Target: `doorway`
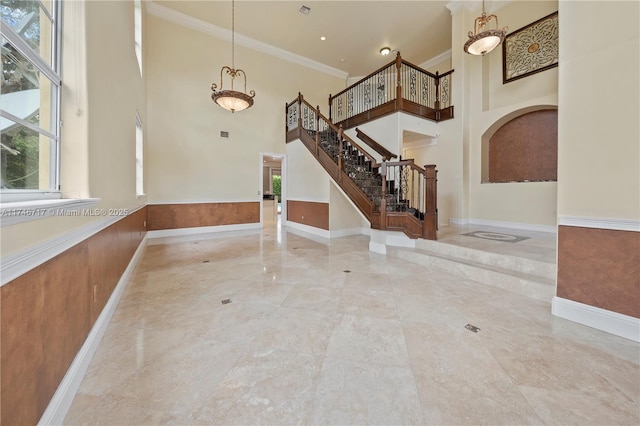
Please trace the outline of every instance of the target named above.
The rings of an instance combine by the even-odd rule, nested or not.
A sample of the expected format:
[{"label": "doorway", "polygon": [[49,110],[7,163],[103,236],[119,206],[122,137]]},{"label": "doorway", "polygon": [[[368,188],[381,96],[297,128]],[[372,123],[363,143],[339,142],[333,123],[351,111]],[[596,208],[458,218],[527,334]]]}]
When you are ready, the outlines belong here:
[{"label": "doorway", "polygon": [[262,226],[281,226],[283,221],[282,218],[286,217],[285,188],[285,155],[281,154],[265,153],[261,153],[261,160],[260,164],[261,170],[260,174],[261,178],[260,186],[261,190],[261,220]]}]

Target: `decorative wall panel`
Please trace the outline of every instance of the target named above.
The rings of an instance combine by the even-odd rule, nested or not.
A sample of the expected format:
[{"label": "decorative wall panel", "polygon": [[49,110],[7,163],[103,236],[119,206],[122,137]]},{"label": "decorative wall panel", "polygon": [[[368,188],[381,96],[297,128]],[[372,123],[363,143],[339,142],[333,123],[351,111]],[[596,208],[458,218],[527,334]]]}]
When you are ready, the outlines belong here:
[{"label": "decorative wall panel", "polygon": [[555,12],[507,35],[503,43],[503,84],[515,80],[558,66],[559,51],[558,44],[559,30],[558,13]]},{"label": "decorative wall panel", "polygon": [[298,223],[326,230],[329,230],[329,204],[326,203],[303,201],[287,200],[287,220]]},{"label": "decorative wall panel", "polygon": [[179,204],[164,204],[148,205],[148,230],[158,230],[213,226],[254,223],[260,223],[260,202],[201,203]]},{"label": "decorative wall panel", "polygon": [[637,318],[640,318],[640,232],[588,228],[569,226],[559,226],[558,235],[558,269],[557,296],[574,301]]}]

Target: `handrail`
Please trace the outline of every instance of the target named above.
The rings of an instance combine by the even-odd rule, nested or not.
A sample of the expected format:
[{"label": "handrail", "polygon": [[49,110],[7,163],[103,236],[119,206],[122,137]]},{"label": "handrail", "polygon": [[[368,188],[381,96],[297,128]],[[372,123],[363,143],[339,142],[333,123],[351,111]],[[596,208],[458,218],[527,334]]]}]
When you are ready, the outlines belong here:
[{"label": "handrail", "polygon": [[395,166],[410,166],[414,169],[423,174],[426,174],[426,170],[416,164],[415,165],[414,159],[405,159],[407,160],[393,161],[395,162],[389,161],[385,162],[388,167]]},{"label": "handrail", "polygon": [[329,95],[329,121],[342,124],[349,128],[359,124],[397,111],[401,111],[437,121],[453,118],[453,108],[450,104],[451,75],[455,70],[448,71],[442,74],[429,72],[401,58],[398,52],[395,60],[379,68],[335,95]]},{"label": "handrail", "polygon": [[344,139],[370,160],[373,167],[377,167],[379,164],[374,156],[364,149],[352,139],[344,133],[342,127],[336,126],[325,116],[320,112],[319,108],[314,107],[301,97],[301,102],[305,104],[309,108],[315,112],[318,119],[322,119],[328,126],[330,128],[336,132],[338,136]]},{"label": "handrail", "polygon": [[396,62],[395,60],[381,67],[375,71],[364,77],[355,83],[334,95],[329,95],[329,99],[337,97],[343,94],[348,91],[355,86],[357,86],[363,82],[389,67],[393,66],[397,63]]},{"label": "handrail", "polygon": [[398,156],[390,151],[363,132],[356,127],[356,130],[357,137],[367,144],[367,145],[373,149],[379,154],[381,155],[383,160],[386,161],[390,160],[392,158],[397,158]]}]

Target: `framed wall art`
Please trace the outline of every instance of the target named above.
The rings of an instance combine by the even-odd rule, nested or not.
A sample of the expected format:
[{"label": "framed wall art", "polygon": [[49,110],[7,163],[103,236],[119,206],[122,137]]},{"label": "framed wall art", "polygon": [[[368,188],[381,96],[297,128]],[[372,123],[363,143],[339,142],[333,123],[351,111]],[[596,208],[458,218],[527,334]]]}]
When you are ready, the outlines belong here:
[{"label": "framed wall art", "polygon": [[558,66],[558,12],[555,12],[507,35],[503,43],[503,84]]}]

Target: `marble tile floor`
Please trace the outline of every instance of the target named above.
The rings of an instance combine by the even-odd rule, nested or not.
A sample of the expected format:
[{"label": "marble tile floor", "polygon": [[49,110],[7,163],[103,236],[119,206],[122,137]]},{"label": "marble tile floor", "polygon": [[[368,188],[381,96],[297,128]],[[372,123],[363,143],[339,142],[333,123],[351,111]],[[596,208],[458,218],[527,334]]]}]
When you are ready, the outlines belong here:
[{"label": "marble tile floor", "polygon": [[[273,227],[262,230],[151,240],[121,300],[65,420],[65,424],[144,425],[248,425],[261,424],[360,425],[367,424],[500,425],[548,424],[557,425],[640,425],[640,344],[551,316],[549,304],[368,251],[368,237],[359,236],[325,240]],[[465,329],[467,323],[481,328],[477,334]]]}]

